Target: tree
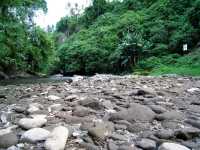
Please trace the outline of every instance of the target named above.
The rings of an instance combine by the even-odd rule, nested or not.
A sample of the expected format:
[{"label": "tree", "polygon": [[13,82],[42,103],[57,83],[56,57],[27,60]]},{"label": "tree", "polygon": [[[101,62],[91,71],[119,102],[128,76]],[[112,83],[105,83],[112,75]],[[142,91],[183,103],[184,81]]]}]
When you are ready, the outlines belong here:
[{"label": "tree", "polygon": [[[0,6],[0,68],[5,72],[12,72],[15,70],[24,70],[26,71],[32,68],[33,65],[29,63],[31,57],[32,64],[33,62],[35,67],[37,65],[36,58],[38,58],[38,55],[32,55],[30,58],[30,54],[32,53],[38,54],[38,53],[43,55],[42,58],[44,62],[48,59],[44,58],[49,56],[46,52],[48,52],[47,48],[51,50],[51,44],[45,46],[45,50],[42,45],[37,45],[35,40],[37,36],[38,41],[43,41],[47,40],[48,36],[42,37],[41,34],[46,34],[43,32],[35,32],[35,29],[33,20],[34,12],[40,9],[45,12],[47,11],[46,2],[45,0],[2,0]],[[36,36],[32,36],[35,34]]]}]

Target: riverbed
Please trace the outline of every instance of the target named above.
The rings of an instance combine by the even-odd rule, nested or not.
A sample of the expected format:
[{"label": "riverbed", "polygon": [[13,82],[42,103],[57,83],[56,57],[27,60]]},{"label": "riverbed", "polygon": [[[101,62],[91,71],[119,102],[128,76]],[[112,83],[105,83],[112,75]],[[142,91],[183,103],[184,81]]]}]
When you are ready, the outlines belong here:
[{"label": "riverbed", "polygon": [[[62,132],[58,129],[64,129],[70,133],[62,135],[64,143],[54,140],[60,144],[64,144],[66,150],[105,150],[157,150],[171,145],[175,147],[183,148],[179,150],[187,150],[191,149],[196,150],[200,150],[200,79],[188,77],[162,77],[140,76],[132,76],[96,75],[91,77],[85,77],[79,76],[55,79],[49,78],[10,80],[5,82],[1,82],[0,87],[0,149],[5,150],[10,147],[16,150],[23,149],[28,150],[32,149],[37,150],[47,149],[48,137],[55,133],[55,128],[57,132]],[[30,120],[33,123],[29,124]]]}]

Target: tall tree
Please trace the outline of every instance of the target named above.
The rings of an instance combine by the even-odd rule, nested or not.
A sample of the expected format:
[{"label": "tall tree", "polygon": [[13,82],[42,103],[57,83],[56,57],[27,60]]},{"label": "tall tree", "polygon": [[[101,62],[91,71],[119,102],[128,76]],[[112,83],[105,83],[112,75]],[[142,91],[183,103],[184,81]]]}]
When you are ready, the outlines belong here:
[{"label": "tall tree", "polygon": [[[32,64],[28,64],[29,60],[28,60],[31,53],[32,53],[33,49],[35,49],[35,51],[39,51],[40,47],[40,45],[35,45],[35,38],[38,37],[42,37],[40,36],[32,36],[42,32],[35,32],[34,21],[33,23],[34,13],[38,10],[42,10],[45,12],[47,11],[46,2],[45,0],[1,0],[0,7],[0,62],[0,68],[2,68],[4,72],[8,72],[10,71],[22,69],[27,70],[27,68],[31,68]],[[37,49],[35,48],[33,47],[37,47]],[[48,49],[45,50],[48,51]],[[40,41],[43,39],[39,40]]]}]

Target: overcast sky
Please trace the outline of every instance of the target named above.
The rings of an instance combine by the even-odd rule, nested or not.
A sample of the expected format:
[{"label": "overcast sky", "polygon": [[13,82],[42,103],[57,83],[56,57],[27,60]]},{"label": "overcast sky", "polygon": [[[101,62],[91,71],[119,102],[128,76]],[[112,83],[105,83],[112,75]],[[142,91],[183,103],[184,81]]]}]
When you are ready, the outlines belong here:
[{"label": "overcast sky", "polygon": [[46,15],[41,12],[38,12],[35,18],[35,23],[43,28],[47,27],[49,25],[55,25],[60,19],[62,17],[67,16],[65,15],[69,14],[68,3],[71,3],[72,6],[74,6],[77,2],[80,8],[88,6],[90,4],[90,0],[45,0],[47,1],[48,13]]}]

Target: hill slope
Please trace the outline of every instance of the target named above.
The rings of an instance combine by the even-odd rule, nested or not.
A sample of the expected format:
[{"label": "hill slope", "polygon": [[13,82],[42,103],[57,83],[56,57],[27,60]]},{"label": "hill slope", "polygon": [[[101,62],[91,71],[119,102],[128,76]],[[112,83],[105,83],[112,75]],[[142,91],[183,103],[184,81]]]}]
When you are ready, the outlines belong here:
[{"label": "hill slope", "polygon": [[[193,51],[199,41],[200,31],[200,8],[200,1],[183,0],[175,2],[171,0],[143,1],[125,0],[122,2],[108,2],[100,3],[100,0],[95,0],[92,6],[86,9],[85,14],[79,17],[75,16],[63,18],[57,25],[57,32],[69,33],[65,41],[61,46],[58,46],[58,55],[60,59],[59,67],[67,74],[76,74],[113,73],[132,72],[141,69],[147,70],[152,73],[158,74],[159,70],[152,68],[153,64],[162,60],[163,65],[174,64],[170,61],[175,61],[177,65],[184,63],[185,68],[182,70],[190,68],[190,64],[189,59],[194,65],[198,59],[193,59],[193,54],[180,58],[184,54],[182,49],[183,44],[187,43],[189,48],[189,53]],[[199,71],[191,71],[191,74],[198,75]],[[174,70],[168,68],[163,70]],[[168,72],[177,73],[173,71]],[[149,64],[152,67],[148,67]]]}]

